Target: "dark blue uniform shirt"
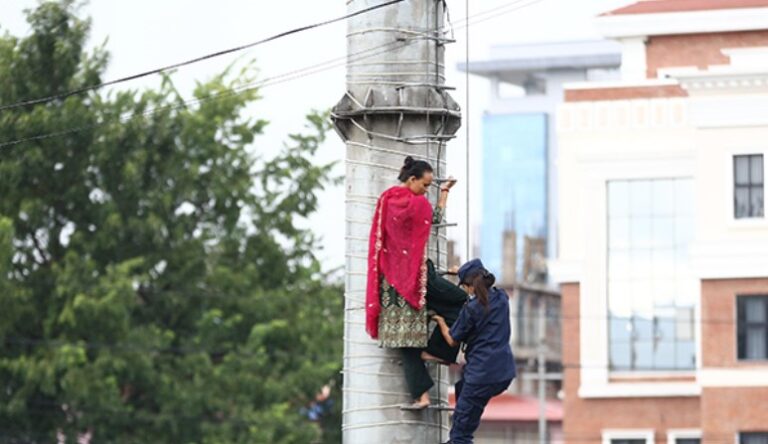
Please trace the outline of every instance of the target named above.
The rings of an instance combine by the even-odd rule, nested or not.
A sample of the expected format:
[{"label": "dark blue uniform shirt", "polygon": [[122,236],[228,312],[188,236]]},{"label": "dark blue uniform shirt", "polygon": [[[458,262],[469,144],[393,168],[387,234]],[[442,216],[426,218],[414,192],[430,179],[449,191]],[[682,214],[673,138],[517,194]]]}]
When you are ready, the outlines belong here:
[{"label": "dark blue uniform shirt", "polygon": [[489,304],[487,313],[476,297],[468,302],[462,310],[457,321],[452,326],[450,332],[452,338],[456,341],[461,341],[467,343],[466,354],[466,364],[464,370],[464,382],[471,384],[492,384],[515,379],[516,371],[514,359],[510,345],[510,325],[509,298],[504,291],[494,288],[489,291]]}]

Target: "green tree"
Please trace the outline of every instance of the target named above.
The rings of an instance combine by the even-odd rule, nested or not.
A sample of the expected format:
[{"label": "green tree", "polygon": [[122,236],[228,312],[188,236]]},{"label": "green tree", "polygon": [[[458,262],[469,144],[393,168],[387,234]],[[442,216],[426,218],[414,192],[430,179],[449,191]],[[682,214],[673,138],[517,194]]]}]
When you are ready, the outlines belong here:
[{"label": "green tree", "polygon": [[[311,162],[329,128],[326,114],[309,114],[306,134],[293,134],[275,158],[256,158],[249,149],[267,121],[244,118],[242,110],[259,97],[257,91],[242,88],[254,80],[251,67],[233,75],[229,70],[195,88],[192,102],[185,102],[167,75],[158,90],[79,94],[44,104],[0,111],[0,142],[56,133],[0,149],[0,443],[52,443],[58,435],[73,443],[78,436],[91,435],[93,443],[310,443],[338,439],[338,413],[317,425],[300,414],[323,384],[338,377],[341,360],[342,289],[328,278],[314,256],[319,244],[311,232],[296,225],[317,211],[317,194],[331,179],[331,166]],[[104,48],[85,51],[90,21],[79,18],[74,1],[44,2],[27,13],[32,35],[21,39],[6,34],[0,38],[0,104],[53,95],[99,83],[109,58]]]}]

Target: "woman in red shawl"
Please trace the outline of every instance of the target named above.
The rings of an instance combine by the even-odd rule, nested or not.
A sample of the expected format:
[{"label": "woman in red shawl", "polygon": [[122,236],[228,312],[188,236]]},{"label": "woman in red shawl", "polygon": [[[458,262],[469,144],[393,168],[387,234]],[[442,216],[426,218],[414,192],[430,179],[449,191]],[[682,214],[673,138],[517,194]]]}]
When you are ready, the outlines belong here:
[{"label": "woman in red shawl", "polygon": [[366,302],[366,329],[371,337],[378,340],[381,347],[401,349],[407,384],[415,403],[408,408],[422,409],[430,405],[428,390],[434,385],[422,359],[422,351],[427,348],[429,338],[426,302],[428,277],[427,246],[433,222],[440,224],[450,188],[456,183],[454,179],[441,184],[438,205],[434,210],[425,196],[433,180],[433,170],[429,163],[407,157],[398,178],[402,185],[390,188],[381,195],[377,204],[370,235],[368,274]]}]

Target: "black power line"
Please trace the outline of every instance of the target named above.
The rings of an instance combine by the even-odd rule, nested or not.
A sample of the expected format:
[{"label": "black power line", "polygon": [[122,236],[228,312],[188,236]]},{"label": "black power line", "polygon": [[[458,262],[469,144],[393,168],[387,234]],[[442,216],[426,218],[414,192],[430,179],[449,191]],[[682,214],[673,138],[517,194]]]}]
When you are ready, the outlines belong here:
[{"label": "black power line", "polygon": [[338,22],[404,1],[405,0],[390,0],[390,1],[325,21],[320,22],[288,30],[254,42],[204,55],[185,61],[172,64],[94,85],[89,86],[41,98],[31,99],[5,105],[0,105],[0,111],[47,103],[113,85],[164,72],[210,59],[237,52],[292,35]]},{"label": "black power line", "polygon": [[[248,84],[239,86],[232,90],[214,94],[201,98],[191,99],[177,104],[157,107],[141,113],[131,113],[117,118],[122,124],[125,120],[141,115],[148,117],[158,112],[169,110],[180,109],[192,104],[201,103],[243,93],[253,89],[266,87],[295,80],[321,72],[343,66],[349,57],[358,57],[354,60],[357,61],[386,52],[397,50],[409,44],[414,40],[397,40],[363,50],[356,53],[340,57],[271,77]],[[500,7],[491,9],[466,17],[466,19],[473,19],[493,13],[492,15],[456,27],[457,30],[476,25],[485,21],[496,18],[532,5],[543,0],[534,0],[529,3],[520,4],[525,0],[514,0]],[[92,124],[1,142],[0,149],[19,144],[52,138],[60,137],[94,128],[111,123],[111,121]],[[498,11],[499,9],[513,7],[517,7],[504,11]],[[0,110],[4,109],[0,105]]]}]

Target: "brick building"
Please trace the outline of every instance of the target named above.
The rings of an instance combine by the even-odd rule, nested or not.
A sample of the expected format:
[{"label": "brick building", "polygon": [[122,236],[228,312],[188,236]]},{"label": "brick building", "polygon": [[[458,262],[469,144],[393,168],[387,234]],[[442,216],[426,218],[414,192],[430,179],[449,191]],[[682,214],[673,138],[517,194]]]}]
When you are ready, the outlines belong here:
[{"label": "brick building", "polygon": [[564,436],[567,443],[594,442],[609,444],[706,443],[768,444],[768,221],[765,215],[765,174],[768,155],[768,0],[658,0],[638,2],[596,18],[601,34],[622,44],[621,81],[567,85],[558,116],[560,207],[558,258],[549,269],[562,288],[564,389],[565,393]]}]

